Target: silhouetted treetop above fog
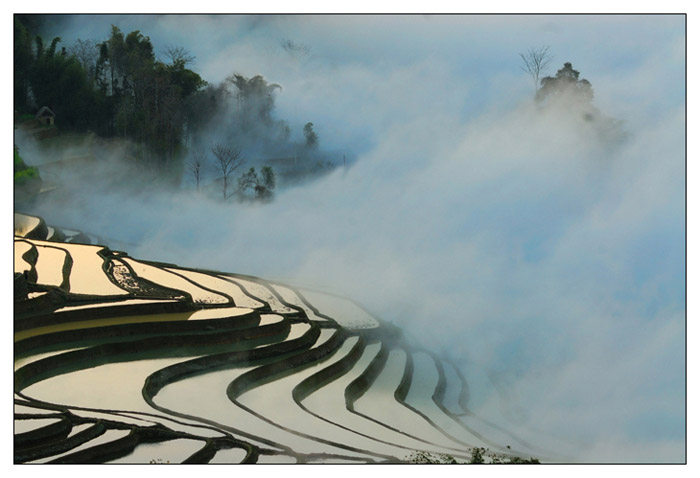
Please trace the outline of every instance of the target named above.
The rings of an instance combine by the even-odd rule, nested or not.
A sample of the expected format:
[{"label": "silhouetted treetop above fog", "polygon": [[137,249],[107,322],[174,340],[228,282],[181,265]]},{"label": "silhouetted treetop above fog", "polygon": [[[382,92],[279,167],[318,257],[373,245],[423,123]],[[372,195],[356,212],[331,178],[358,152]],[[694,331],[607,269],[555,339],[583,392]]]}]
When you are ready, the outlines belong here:
[{"label": "silhouetted treetop above fog", "polygon": [[546,101],[566,95],[572,100],[580,101],[586,103],[590,103],[593,98],[593,89],[590,82],[585,79],[579,79],[580,72],[575,70],[570,62],[565,62],[563,68],[558,70],[554,77],[548,76],[541,79],[541,86],[537,92],[536,99],[539,101]]},{"label": "silhouetted treetop above fog", "polygon": [[535,99],[539,106],[551,107],[565,111],[569,117],[581,119],[589,126],[601,143],[608,146],[618,144],[626,138],[626,134],[623,129],[622,122],[604,114],[593,104],[594,92],[591,83],[586,79],[580,77],[580,72],[572,67],[572,62],[565,62],[562,68],[558,70],[554,76],[543,77],[540,82],[540,87],[537,91]]}]

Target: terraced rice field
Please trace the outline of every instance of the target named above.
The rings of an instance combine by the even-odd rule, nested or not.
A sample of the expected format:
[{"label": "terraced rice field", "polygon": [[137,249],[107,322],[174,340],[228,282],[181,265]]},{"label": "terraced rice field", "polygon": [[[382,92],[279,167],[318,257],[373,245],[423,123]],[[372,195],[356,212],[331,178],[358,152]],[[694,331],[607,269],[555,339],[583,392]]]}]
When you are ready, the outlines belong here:
[{"label": "terraced rice field", "polygon": [[381,321],[350,300],[238,274],[188,269],[136,259],[93,242],[90,236],[45,225],[42,219],[15,215],[15,463],[353,463],[400,462],[416,451],[447,454],[467,460],[471,447],[487,447],[495,453],[537,456],[528,444],[483,421],[469,410],[465,382],[458,370],[429,351],[405,344],[400,329]]}]

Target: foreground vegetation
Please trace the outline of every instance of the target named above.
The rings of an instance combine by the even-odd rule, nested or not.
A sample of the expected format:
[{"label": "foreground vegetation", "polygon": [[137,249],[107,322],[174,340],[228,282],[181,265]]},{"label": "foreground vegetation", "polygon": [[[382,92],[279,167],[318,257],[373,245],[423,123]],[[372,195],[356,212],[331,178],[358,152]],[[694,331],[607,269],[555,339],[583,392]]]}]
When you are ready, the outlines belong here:
[{"label": "foreground vegetation", "polygon": [[488,449],[481,447],[475,447],[471,449],[471,457],[469,461],[459,461],[449,454],[436,454],[420,451],[416,451],[407,457],[407,461],[411,463],[422,464],[494,464],[540,464],[539,460],[531,457],[527,459],[517,456],[510,456],[503,454],[496,454],[490,453]]}]

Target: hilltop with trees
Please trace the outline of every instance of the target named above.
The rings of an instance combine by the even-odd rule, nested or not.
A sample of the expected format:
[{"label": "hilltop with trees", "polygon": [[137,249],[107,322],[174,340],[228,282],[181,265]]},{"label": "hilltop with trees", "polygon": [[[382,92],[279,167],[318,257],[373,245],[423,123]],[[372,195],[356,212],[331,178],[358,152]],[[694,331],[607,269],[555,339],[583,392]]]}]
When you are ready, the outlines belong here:
[{"label": "hilltop with trees", "polygon": [[[162,59],[157,58],[152,40],[141,31],[123,32],[113,25],[108,37],[102,41],[79,39],[73,45],[63,46],[60,36],[47,41],[29,28],[39,29],[33,17],[15,16],[14,94],[16,118],[30,119],[43,107],[48,107],[55,115],[55,134],[91,133],[99,137],[125,141],[129,146],[129,156],[143,171],[150,171],[152,176],[172,185],[189,184],[196,190],[216,189],[221,199],[254,197],[269,200],[277,183],[275,174],[285,181],[296,181],[323,174],[334,166],[329,156],[320,146],[320,140],[310,121],[293,135],[289,122],[275,117],[275,98],[283,89],[282,85],[270,82],[260,75],[249,76],[236,72],[219,84],[210,84],[193,69],[195,58],[185,47],[166,45]],[[243,181],[248,186],[235,188],[241,178],[232,176],[243,163],[258,168],[262,176],[247,174]],[[218,156],[224,151],[237,152],[235,169]]]},{"label": "hilltop with trees", "polygon": [[548,47],[532,49],[520,54],[522,62],[521,69],[531,77],[535,86],[535,102],[541,109],[550,110],[556,108],[563,110],[575,115],[592,128],[595,134],[607,144],[613,145],[618,143],[626,137],[620,121],[606,116],[593,104],[594,92],[591,82],[584,78],[580,78],[580,72],[573,68],[572,62],[565,62],[554,76],[544,76],[552,58]]}]

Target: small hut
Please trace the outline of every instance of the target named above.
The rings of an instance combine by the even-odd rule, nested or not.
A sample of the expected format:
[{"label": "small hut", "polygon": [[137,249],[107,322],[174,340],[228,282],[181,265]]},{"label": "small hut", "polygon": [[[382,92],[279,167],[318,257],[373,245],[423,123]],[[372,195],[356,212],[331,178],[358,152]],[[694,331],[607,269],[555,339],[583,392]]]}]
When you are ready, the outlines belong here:
[{"label": "small hut", "polygon": [[54,125],[54,119],[56,115],[51,109],[46,106],[43,106],[36,115],[36,119],[41,123],[45,125]]}]

